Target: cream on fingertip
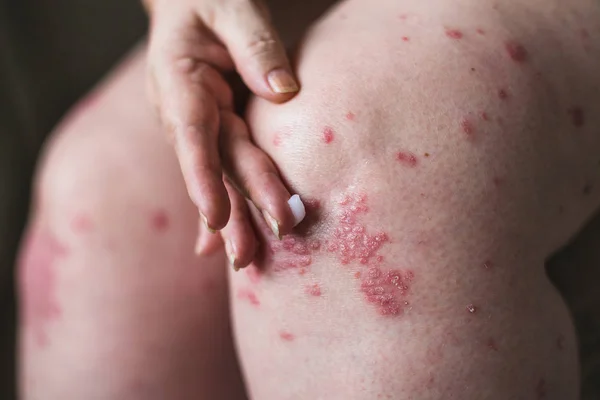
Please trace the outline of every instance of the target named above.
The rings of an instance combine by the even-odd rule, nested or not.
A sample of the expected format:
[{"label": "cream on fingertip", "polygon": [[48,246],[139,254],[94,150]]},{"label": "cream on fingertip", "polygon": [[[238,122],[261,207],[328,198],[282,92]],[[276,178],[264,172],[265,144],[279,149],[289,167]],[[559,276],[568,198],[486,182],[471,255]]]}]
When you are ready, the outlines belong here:
[{"label": "cream on fingertip", "polygon": [[295,194],[288,200],[288,204],[294,216],[294,226],[296,226],[305,218],[306,214],[305,206],[304,205],[298,194]]}]

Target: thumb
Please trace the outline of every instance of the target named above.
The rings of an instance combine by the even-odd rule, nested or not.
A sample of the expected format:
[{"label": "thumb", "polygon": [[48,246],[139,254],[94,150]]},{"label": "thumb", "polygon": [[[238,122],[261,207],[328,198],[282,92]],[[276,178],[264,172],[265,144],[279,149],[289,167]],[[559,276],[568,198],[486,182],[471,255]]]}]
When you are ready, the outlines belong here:
[{"label": "thumb", "polygon": [[211,29],[222,41],[229,51],[239,73],[246,84],[254,94],[274,102],[283,102],[293,97],[295,93],[299,91],[299,86],[291,71],[290,64],[286,54],[285,48],[271,23],[267,8],[257,1],[247,0],[240,1],[220,1],[216,9],[212,10]]}]

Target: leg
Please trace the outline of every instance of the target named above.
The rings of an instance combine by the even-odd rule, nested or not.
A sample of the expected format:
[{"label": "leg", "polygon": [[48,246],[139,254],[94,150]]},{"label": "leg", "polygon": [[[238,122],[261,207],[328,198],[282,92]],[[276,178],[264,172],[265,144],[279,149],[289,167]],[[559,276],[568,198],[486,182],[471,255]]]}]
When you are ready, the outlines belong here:
[{"label": "leg", "polygon": [[20,385],[24,399],[144,399],[242,399],[244,392],[233,350],[228,317],[224,258],[220,246],[211,257],[196,258],[193,251],[198,217],[186,194],[173,152],[163,136],[144,96],[142,53],[138,51],[60,126],[47,147],[37,181],[33,213],[20,259],[21,337],[20,343],[21,371]]},{"label": "leg", "polygon": [[[499,8],[490,2],[378,2],[377,8],[365,1],[345,1],[310,31],[298,57],[298,73],[304,88],[296,99],[280,107],[256,100],[248,113],[256,142],[276,161],[291,188],[309,201],[312,217],[293,235],[278,243],[262,228],[262,256],[251,269],[231,277],[235,329],[250,392],[257,399],[447,399],[576,399],[579,387],[575,333],[566,306],[544,273],[544,260],[578,230],[599,203],[597,165],[600,139],[593,134],[598,128],[598,94],[586,89],[600,84],[594,72],[600,61],[595,41],[587,53],[577,38],[560,34],[588,26],[600,12],[592,3],[580,2],[575,6],[533,2],[527,9],[509,2]],[[539,26],[548,36],[528,38],[526,26]],[[557,61],[550,45],[570,50]],[[589,15],[570,19],[566,25],[560,22],[558,15]],[[543,14],[547,6],[557,15]]]}]

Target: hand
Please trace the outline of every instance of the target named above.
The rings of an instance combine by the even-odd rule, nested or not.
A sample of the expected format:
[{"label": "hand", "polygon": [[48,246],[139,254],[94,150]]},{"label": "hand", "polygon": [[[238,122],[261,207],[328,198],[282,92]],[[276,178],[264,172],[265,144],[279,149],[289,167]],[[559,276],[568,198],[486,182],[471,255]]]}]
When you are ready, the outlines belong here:
[{"label": "hand", "polygon": [[[236,268],[244,267],[253,260],[256,245],[254,232],[248,214],[247,203],[240,191],[244,193],[262,213],[267,223],[278,237],[291,231],[296,222],[287,202],[290,196],[270,158],[251,142],[246,124],[233,110],[232,91],[221,73],[235,67],[252,93],[274,102],[288,101],[299,89],[291,71],[284,47],[270,23],[267,9],[262,2],[249,0],[145,0],[145,5],[151,17],[151,29],[148,56],[150,97],[157,107],[164,125],[173,142],[190,198],[198,208],[203,225],[211,232],[225,228],[222,233],[229,259]],[[197,243],[197,252],[208,251],[214,241],[201,234]]]}]

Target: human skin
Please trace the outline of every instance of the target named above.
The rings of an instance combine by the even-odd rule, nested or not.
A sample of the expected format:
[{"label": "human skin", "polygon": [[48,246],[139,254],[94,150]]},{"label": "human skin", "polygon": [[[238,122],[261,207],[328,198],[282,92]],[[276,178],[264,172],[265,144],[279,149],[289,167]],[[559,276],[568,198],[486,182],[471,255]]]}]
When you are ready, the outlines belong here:
[{"label": "human skin", "polygon": [[[250,396],[257,399],[325,398],[360,399],[521,398],[575,399],[578,384],[575,336],[565,306],[544,275],[544,259],[576,232],[598,205],[597,178],[597,97],[586,89],[597,85],[598,50],[597,10],[585,2],[552,8],[557,15],[581,15],[561,24],[558,36],[555,14],[541,16],[508,2],[494,10],[489,3],[470,2],[430,4],[384,2],[375,11],[364,1],[345,2],[310,32],[298,55],[297,71],[304,89],[298,98],[283,107],[254,101],[247,116],[256,142],[276,162],[291,191],[300,193],[309,205],[309,217],[296,235],[276,244],[258,219],[262,248],[255,266],[230,278],[236,337]],[[191,257],[197,218],[179,177],[177,164],[142,99],[142,64],[134,62],[122,70],[93,105],[95,119],[67,121],[49,147],[39,175],[37,208],[30,228],[47,227],[34,250],[54,257],[49,269],[53,274],[53,297],[40,300],[22,261],[22,300],[42,304],[22,329],[23,383],[29,398],[122,398],[197,398],[209,386],[216,398],[230,399],[235,366],[228,338],[223,255],[198,260]],[[527,26],[545,27],[543,37],[528,38],[519,22],[527,19]],[[585,37],[563,33],[586,29],[592,38],[577,47]],[[214,347],[225,348],[227,357],[206,357]],[[549,52],[546,42],[565,48],[563,55]],[[215,292],[202,286],[214,277]],[[41,325],[47,342],[37,334]],[[23,261],[32,250],[25,247]]]},{"label": "human skin", "polygon": [[544,261],[575,234],[598,207],[599,120],[599,10],[596,2],[418,2],[382,1],[372,8],[363,0],[346,1],[310,30],[296,59],[302,93],[284,105],[272,105],[257,99],[249,108],[248,119],[255,142],[273,158],[292,191],[319,205],[298,233],[278,243],[257,219],[262,245],[254,265],[244,274],[231,274],[231,293],[237,342],[251,397],[259,399],[332,398],[438,399],[443,398],[486,399],[528,398],[575,399],[578,394],[577,344],[567,308],[545,274]]}]

